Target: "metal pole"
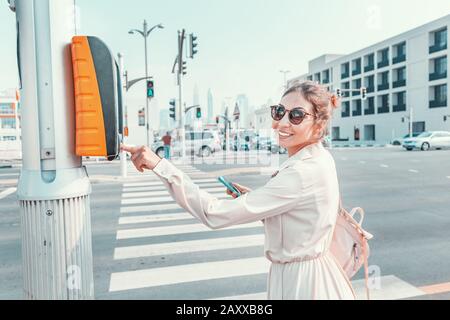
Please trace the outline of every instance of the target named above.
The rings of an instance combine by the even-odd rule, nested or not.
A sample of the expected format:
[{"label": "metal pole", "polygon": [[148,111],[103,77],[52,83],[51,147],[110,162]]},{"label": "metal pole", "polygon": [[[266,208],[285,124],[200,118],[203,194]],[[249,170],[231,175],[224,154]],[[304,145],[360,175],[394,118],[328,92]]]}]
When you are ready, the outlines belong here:
[{"label": "metal pole", "polygon": [[21,73],[22,121],[22,140],[23,164],[18,184],[18,196],[21,219],[24,299],[94,299],[91,232],[90,201],[91,186],[85,167],[82,167],[81,158],[75,155],[75,114],[71,55],[69,45],[75,32],[74,0],[43,0],[39,1],[15,0],[19,39],[18,46],[20,54],[19,61]]},{"label": "metal pole", "polygon": [[[146,20],[144,20],[143,30],[144,34],[145,55],[145,76],[147,80],[148,78],[148,65],[147,48],[148,26]],[[147,146],[151,146],[150,135],[150,130],[149,103],[149,99],[146,93],[146,124],[147,142]]]},{"label": "metal pole", "polygon": [[[125,105],[125,99],[124,94],[125,90],[123,90],[126,85],[126,82],[124,82],[124,67],[123,56],[120,52],[118,55],[118,59],[119,71],[121,79],[122,84],[123,84],[120,89],[122,92],[122,100]],[[126,179],[127,175],[127,154],[124,150],[120,154],[120,159],[121,177]],[[123,127],[126,127],[126,110],[127,109],[123,108],[123,115],[122,121]],[[123,132],[122,140],[124,144],[126,143],[125,139],[126,139],[125,135],[124,128],[122,128]]]}]

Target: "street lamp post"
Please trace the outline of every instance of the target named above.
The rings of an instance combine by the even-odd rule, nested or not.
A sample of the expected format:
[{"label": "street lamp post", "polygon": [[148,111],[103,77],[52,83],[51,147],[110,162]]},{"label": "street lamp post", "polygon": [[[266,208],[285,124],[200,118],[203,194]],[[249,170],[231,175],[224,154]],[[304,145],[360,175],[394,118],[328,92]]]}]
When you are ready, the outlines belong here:
[{"label": "street lamp post", "polygon": [[[144,40],[145,56],[145,79],[148,79],[148,65],[147,44],[147,39],[149,35],[153,30],[157,28],[162,29],[165,27],[161,24],[156,25],[149,29],[148,30],[148,25],[146,20],[144,20],[143,26],[143,30],[133,29],[129,31],[129,34],[133,34],[136,32],[143,36]],[[146,94],[146,121],[147,141],[147,145],[150,146],[151,145],[150,134],[150,127],[149,122],[150,124],[149,109],[149,99]]]}]

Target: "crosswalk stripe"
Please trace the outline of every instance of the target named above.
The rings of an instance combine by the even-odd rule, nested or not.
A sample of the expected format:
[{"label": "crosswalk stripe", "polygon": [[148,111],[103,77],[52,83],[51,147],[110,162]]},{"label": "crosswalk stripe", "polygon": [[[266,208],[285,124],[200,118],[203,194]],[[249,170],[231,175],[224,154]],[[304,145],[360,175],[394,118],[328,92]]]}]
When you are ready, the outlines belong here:
[{"label": "crosswalk stripe", "polygon": [[132,224],[146,223],[153,222],[162,222],[187,219],[194,217],[185,211],[180,213],[173,213],[159,214],[155,214],[136,216],[128,216],[119,218],[119,225]]},{"label": "crosswalk stripe", "polygon": [[155,205],[155,204],[150,205],[136,206],[129,206],[121,207],[120,209],[120,214],[129,213],[150,212],[167,210],[180,209],[182,208],[176,203],[169,203],[167,204],[159,204]]},{"label": "crosswalk stripe", "polygon": [[[410,298],[413,297],[425,295],[425,292],[398,278],[392,275],[387,276],[383,276],[379,278],[380,284],[379,288],[371,288],[370,291],[371,300],[390,300]],[[210,300],[267,300],[267,292],[260,292],[251,294],[214,298]],[[365,286],[364,279],[351,281],[358,300],[366,300]]]},{"label": "crosswalk stripe", "polygon": [[115,260],[128,259],[164,255],[186,253],[208,251],[215,250],[239,248],[257,246],[264,246],[264,234],[259,234],[257,235],[241,236],[197,240],[145,245],[122,247],[115,248],[114,257]]},{"label": "crosswalk stripe", "polygon": [[199,263],[186,265],[172,266],[140,270],[111,273],[109,292],[112,292],[168,285],[188,282],[217,279],[267,273],[271,263],[263,257],[221,261],[215,262]]},{"label": "crosswalk stripe", "polygon": [[[163,185],[162,181],[158,178],[158,180],[157,181],[141,182],[125,183],[124,182],[123,187],[133,187],[148,186],[152,186]],[[201,179],[192,179],[192,178],[190,179],[196,183],[203,182],[215,182],[218,180],[209,178]]]},{"label": "crosswalk stripe", "polygon": [[[172,197],[170,196],[159,196],[161,197],[147,198],[149,197],[142,198],[138,198],[122,199],[121,202],[122,205],[137,204],[148,204],[164,202],[170,202],[174,201]],[[221,193],[210,193],[220,199],[228,198],[231,199],[231,197],[223,192],[219,192]]]},{"label": "crosswalk stripe", "polygon": [[[135,192],[123,192],[122,197],[125,198],[149,197],[168,195],[169,191],[165,189],[164,190],[158,191]],[[218,186],[220,187],[212,188],[200,188],[200,189],[213,194],[216,193],[221,193],[219,192],[225,193],[225,189],[226,188]]]},{"label": "crosswalk stripe", "polygon": [[[116,239],[119,240],[137,238],[156,236],[163,236],[181,234],[187,233],[208,232],[213,230],[201,223],[197,223],[195,224],[187,224],[170,226],[141,228],[129,229],[118,230],[117,232]],[[222,229],[223,230],[227,230],[248,229],[263,226],[261,222],[256,222],[247,224],[237,225]]]},{"label": "crosswalk stripe", "polygon": [[[161,185],[154,186],[134,187],[130,187],[124,188],[123,187],[122,192],[132,192],[151,191],[159,191],[166,190],[165,186],[161,184]],[[202,188],[215,187],[224,186],[218,182],[210,183],[197,183],[194,181],[198,186]]]},{"label": "crosswalk stripe", "polygon": [[8,196],[14,193],[18,189],[14,188],[9,188],[1,192],[0,193],[0,199],[6,198]]}]

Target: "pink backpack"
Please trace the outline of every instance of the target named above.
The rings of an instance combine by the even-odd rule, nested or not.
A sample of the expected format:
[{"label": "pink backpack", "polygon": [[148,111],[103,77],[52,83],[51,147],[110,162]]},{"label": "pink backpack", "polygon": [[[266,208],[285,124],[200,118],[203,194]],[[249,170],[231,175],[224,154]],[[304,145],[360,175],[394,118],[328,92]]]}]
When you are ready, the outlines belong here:
[{"label": "pink backpack", "polygon": [[[370,299],[368,283],[368,259],[370,252],[368,241],[374,236],[362,228],[362,224],[364,217],[364,212],[362,208],[353,208],[350,213],[345,210],[340,201],[339,211],[333,236],[332,244],[330,248],[331,252],[337,260],[350,280],[364,264],[365,276],[365,282],[367,298]],[[359,222],[356,221],[354,216],[356,212],[359,212],[361,218]]]}]

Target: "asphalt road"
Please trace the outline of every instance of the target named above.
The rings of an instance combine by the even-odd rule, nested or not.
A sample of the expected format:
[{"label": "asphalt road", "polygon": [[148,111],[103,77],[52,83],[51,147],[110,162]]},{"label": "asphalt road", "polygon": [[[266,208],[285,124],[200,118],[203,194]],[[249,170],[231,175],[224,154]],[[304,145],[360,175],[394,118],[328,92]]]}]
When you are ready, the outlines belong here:
[{"label": "asphalt road", "polygon": [[[130,177],[125,183],[99,179],[94,182],[91,198],[95,291],[96,299],[204,299],[260,295],[266,290],[266,275],[259,259],[263,256],[262,226],[254,225],[234,229],[213,231],[201,228],[196,221],[175,206],[167,208],[159,206],[172,204],[151,174],[142,177],[130,167]],[[361,149],[331,149],[336,162],[344,205],[348,208],[359,206],[365,209],[366,215],[363,226],[375,236],[370,242],[371,250],[370,264],[381,278],[380,288],[375,290],[376,298],[419,299],[448,299],[450,290],[440,289],[441,293],[425,295],[430,286],[450,282],[450,151],[406,152],[399,148],[379,148]],[[13,181],[21,168],[0,169],[0,280],[0,299],[15,299],[22,297],[20,222]],[[258,171],[259,166],[270,167],[285,160],[287,156],[283,155],[269,163],[264,161],[250,163],[248,154],[246,163],[233,161],[180,165],[203,188],[218,195],[223,194],[223,188],[209,176],[226,169],[231,180],[256,189],[261,186],[271,177]],[[94,177],[120,174],[118,162],[87,163],[89,175]],[[355,286],[360,288],[363,275],[361,271],[355,278]],[[235,168],[245,168],[244,173]]]}]

